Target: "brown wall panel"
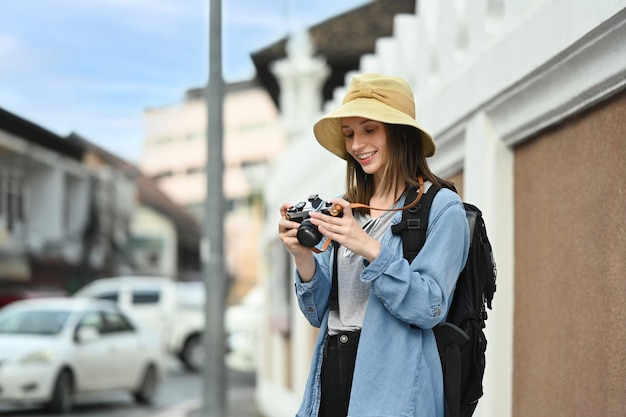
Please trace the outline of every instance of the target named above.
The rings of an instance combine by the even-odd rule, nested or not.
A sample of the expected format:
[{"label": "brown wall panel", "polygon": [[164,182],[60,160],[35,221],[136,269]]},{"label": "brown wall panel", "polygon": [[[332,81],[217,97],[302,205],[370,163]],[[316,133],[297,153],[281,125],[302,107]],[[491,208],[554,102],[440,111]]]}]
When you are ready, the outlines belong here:
[{"label": "brown wall panel", "polygon": [[624,259],[626,252],[626,200],[624,182],[626,178],[626,91],[524,143],[515,150],[515,273],[513,417],[569,416],[626,416],[626,269]]}]

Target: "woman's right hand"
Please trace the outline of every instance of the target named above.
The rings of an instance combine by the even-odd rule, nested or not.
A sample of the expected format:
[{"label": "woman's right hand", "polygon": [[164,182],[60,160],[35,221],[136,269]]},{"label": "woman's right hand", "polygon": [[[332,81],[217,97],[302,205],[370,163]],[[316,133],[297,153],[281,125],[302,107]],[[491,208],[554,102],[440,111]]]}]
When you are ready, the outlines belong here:
[{"label": "woman's right hand", "polygon": [[283,203],[280,208],[281,218],[278,225],[278,230],[280,238],[285,246],[294,257],[306,255],[310,250],[300,244],[297,238],[297,231],[300,225],[300,223],[289,220],[287,216],[287,211],[292,205],[288,203]]},{"label": "woman's right hand", "polygon": [[306,282],[310,280],[315,272],[315,262],[312,251],[308,248],[300,244],[297,238],[297,233],[300,223],[292,221],[287,218],[287,210],[293,205],[288,203],[283,203],[280,208],[281,218],[278,224],[278,232],[281,240],[293,257],[302,280]]}]

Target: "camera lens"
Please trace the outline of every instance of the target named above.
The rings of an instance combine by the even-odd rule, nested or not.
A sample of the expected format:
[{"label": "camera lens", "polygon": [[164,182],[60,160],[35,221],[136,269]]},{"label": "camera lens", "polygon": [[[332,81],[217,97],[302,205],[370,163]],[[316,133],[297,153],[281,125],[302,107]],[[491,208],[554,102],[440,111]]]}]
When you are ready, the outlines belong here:
[{"label": "camera lens", "polygon": [[322,234],[318,231],[317,227],[312,224],[309,219],[305,219],[302,223],[298,229],[297,234],[297,238],[300,244],[306,247],[312,247],[316,245],[320,242],[322,238]]}]

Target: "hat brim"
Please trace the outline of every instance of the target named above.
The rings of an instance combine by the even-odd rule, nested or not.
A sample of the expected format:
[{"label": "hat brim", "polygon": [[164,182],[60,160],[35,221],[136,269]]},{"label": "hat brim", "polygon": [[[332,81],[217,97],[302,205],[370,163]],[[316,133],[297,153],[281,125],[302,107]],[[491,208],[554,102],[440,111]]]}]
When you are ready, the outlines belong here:
[{"label": "hat brim", "polygon": [[315,123],[313,129],[316,138],[321,145],[329,151],[343,159],[347,159],[348,155],[345,146],[345,136],[342,130],[342,124],[341,119],[348,117],[360,117],[385,123],[410,126],[416,128],[421,134],[424,155],[427,157],[431,156],[435,153],[436,145],[430,134],[423,129],[415,120],[408,115],[375,99],[369,98],[358,98],[344,104],[338,109],[328,114]]}]

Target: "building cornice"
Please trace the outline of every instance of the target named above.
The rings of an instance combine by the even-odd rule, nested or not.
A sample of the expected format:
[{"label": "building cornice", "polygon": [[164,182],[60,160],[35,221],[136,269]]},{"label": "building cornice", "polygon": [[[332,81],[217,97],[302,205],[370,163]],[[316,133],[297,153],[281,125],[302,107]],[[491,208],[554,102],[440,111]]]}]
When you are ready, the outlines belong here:
[{"label": "building cornice", "polygon": [[[499,136],[507,145],[512,146],[567,118],[577,114],[623,89],[626,85],[626,49],[623,44],[626,37],[626,10],[620,1],[604,2],[600,5],[589,2],[577,2],[549,1],[522,25],[481,53],[481,57],[448,82],[442,82],[439,88],[431,88],[417,106],[419,116],[429,123],[438,145],[437,155],[433,159],[433,166],[444,175],[459,172],[463,164],[463,133],[469,120],[477,113],[484,112],[489,116]],[[556,37],[554,27],[548,23],[555,20],[576,22],[576,29]],[[536,45],[543,40],[544,45]]]}]

